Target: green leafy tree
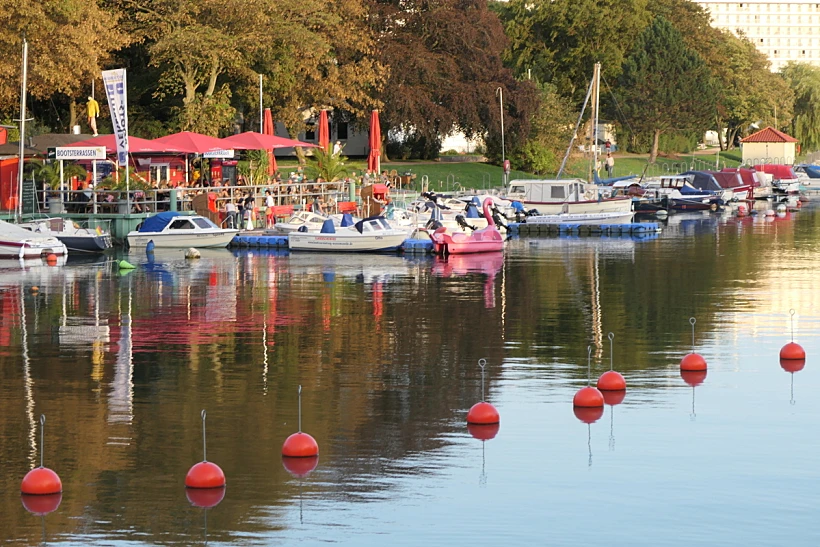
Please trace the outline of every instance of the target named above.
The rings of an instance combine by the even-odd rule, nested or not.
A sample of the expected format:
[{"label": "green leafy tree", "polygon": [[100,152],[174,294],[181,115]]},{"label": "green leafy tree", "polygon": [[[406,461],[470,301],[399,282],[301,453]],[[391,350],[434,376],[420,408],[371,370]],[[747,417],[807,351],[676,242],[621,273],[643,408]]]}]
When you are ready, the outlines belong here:
[{"label": "green leafy tree", "polygon": [[788,83],[795,97],[792,127],[793,136],[800,141],[803,149],[807,151],[814,151],[820,149],[820,68],[804,63],[789,62],[781,71],[783,76]]},{"label": "green leafy tree", "polygon": [[[35,180],[47,184],[52,188],[58,188],[60,184],[60,167],[59,162],[55,161],[50,162],[40,161],[34,161],[26,164],[27,171],[34,176]],[[81,180],[85,180],[87,176],[87,171],[82,167],[74,163],[66,162],[63,166],[63,173],[64,181],[68,181],[71,177],[77,177]]]},{"label": "green leafy tree", "polygon": [[307,175],[313,178],[322,177],[326,181],[331,182],[339,180],[347,173],[346,163],[348,158],[340,154],[335,154],[331,151],[327,151],[320,147],[312,149],[313,155],[307,162]]},{"label": "green leafy tree", "polygon": [[560,159],[569,143],[576,114],[573,110],[570,100],[560,95],[557,91],[556,87],[550,84],[539,84],[539,91],[540,106],[532,117],[530,135],[526,142],[518,149],[514,151],[513,158],[516,168],[538,174],[555,173],[560,165]]},{"label": "green leafy tree", "polygon": [[646,8],[648,0],[511,0],[507,4],[495,3],[494,7],[504,22],[509,44],[504,58],[520,78],[530,74],[538,81],[553,83],[562,95],[572,97],[575,102],[582,102],[596,62],[601,62],[604,78],[612,80],[619,75],[630,40],[624,38],[637,35],[649,24],[651,17]]},{"label": "green leafy tree", "polygon": [[716,85],[708,68],[700,56],[685,45],[679,32],[665,18],[659,17],[638,36],[631,52],[624,62],[622,73],[618,80],[619,103],[630,125],[639,133],[648,133],[653,135],[649,161],[654,162],[657,157],[660,134],[674,130],[685,131],[705,131],[713,121],[717,102]]}]

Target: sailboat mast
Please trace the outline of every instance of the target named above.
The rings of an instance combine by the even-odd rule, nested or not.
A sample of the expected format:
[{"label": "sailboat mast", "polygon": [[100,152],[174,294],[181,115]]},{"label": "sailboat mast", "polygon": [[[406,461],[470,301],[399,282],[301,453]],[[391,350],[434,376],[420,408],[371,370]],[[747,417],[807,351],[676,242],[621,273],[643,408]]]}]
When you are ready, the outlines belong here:
[{"label": "sailboat mast", "polygon": [[594,72],[592,80],[592,99],[591,103],[592,111],[590,121],[591,126],[589,135],[592,149],[592,159],[588,171],[588,180],[594,183],[598,162],[598,134],[597,136],[598,127],[600,68],[600,63],[594,64]]},{"label": "sailboat mast", "polygon": [[22,217],[23,180],[24,174],[24,157],[25,135],[26,109],[27,81],[27,67],[28,45],[24,34],[23,36],[22,74],[20,113],[19,146],[19,155],[17,184],[18,188],[17,211],[18,222]]}]

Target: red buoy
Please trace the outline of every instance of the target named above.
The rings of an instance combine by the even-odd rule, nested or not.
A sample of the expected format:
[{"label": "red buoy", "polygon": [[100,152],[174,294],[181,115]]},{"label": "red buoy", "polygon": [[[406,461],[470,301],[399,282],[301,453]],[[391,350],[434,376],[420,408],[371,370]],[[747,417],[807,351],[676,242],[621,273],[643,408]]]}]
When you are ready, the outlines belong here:
[{"label": "red buoy", "polygon": [[221,468],[217,465],[211,462],[203,461],[192,466],[186,476],[185,481],[185,486],[189,488],[206,489],[222,487],[226,485],[226,478]]},{"label": "red buoy", "polygon": [[319,460],[318,456],[314,456],[310,457],[282,457],[283,466],[288,473],[297,478],[304,478],[306,477],[317,468]]},{"label": "red buoy", "polygon": [[806,356],[805,350],[798,344],[794,342],[790,342],[783,346],[780,351],[780,360],[805,360]]},{"label": "red buoy", "polygon": [[680,373],[682,379],[689,385],[693,388],[702,384],[707,376],[707,372],[704,368],[704,370],[681,370]]},{"label": "red buoy", "polygon": [[573,400],[573,405],[576,407],[603,407],[604,403],[604,398],[602,393],[596,388],[588,386],[588,387],[583,388],[576,393]]},{"label": "red buoy", "polygon": [[316,440],[310,435],[300,431],[289,436],[285,441],[282,448],[282,455],[288,457],[304,458],[318,456],[319,450]]},{"label": "red buoy", "polygon": [[805,363],[805,359],[784,359],[780,358],[780,366],[786,371],[790,373],[795,373],[800,371],[804,369]]},{"label": "red buoy", "polygon": [[498,412],[492,404],[482,401],[472,406],[467,415],[467,423],[470,424],[486,425],[491,424],[498,424],[500,421],[500,417]]},{"label": "red buoy", "polygon": [[704,358],[700,355],[696,353],[689,353],[681,360],[680,367],[680,371],[703,371],[707,370],[707,364]]},{"label": "red buoy", "polygon": [[203,408],[201,412],[203,440],[203,461],[192,466],[188,472],[185,479],[185,484],[186,488],[205,489],[219,488],[226,486],[226,479],[223,471],[218,465],[207,461],[206,438],[206,430],[205,426],[206,412]]},{"label": "red buoy", "polygon": [[497,422],[493,424],[480,424],[468,423],[467,428],[468,433],[474,438],[483,441],[487,441],[495,438],[500,428],[500,424]]},{"label": "red buoy", "polygon": [[60,505],[62,498],[62,493],[55,493],[57,494],[39,495],[21,494],[21,501],[25,509],[36,516],[44,516],[56,510]]},{"label": "red buoy", "polygon": [[626,389],[626,383],[624,377],[616,371],[610,370],[601,375],[597,383],[597,388],[602,391],[622,391]]},{"label": "red buoy", "polygon": [[47,255],[46,260],[47,264],[51,266],[56,265],[57,263],[57,256],[52,253]]},{"label": "red buoy", "polygon": [[224,499],[226,492],[226,486],[210,488],[186,488],[186,497],[190,503],[194,506],[202,508],[211,508],[217,505]]},{"label": "red buoy", "polygon": [[604,412],[603,406],[597,407],[579,407],[577,406],[572,409],[575,415],[582,423],[591,424],[599,420],[603,416]]},{"label": "red buoy", "polygon": [[626,390],[614,391],[608,391],[602,391],[602,396],[603,394],[605,404],[612,406],[620,404],[625,400]]},{"label": "red buoy", "polygon": [[44,495],[57,494],[62,492],[62,484],[60,478],[53,470],[42,466],[29,471],[25,476],[21,485],[21,491],[23,494],[36,495]]}]

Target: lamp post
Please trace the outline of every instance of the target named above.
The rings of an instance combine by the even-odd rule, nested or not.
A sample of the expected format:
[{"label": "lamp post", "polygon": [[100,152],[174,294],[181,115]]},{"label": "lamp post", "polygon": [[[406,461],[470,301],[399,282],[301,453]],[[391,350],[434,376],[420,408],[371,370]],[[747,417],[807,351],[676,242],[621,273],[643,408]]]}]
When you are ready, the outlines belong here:
[{"label": "lamp post", "polygon": [[508,181],[506,179],[507,175],[506,171],[505,148],[504,123],[503,93],[502,87],[498,87],[496,90],[496,94],[499,98],[500,107],[501,123],[502,152],[502,178],[505,189]]}]

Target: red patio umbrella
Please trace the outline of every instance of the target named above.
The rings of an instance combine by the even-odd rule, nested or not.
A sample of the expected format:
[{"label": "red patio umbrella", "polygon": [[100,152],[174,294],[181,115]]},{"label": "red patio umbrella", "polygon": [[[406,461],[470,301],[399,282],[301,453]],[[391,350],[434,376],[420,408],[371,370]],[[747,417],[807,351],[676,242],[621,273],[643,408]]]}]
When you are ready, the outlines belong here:
[{"label": "red patio umbrella", "polygon": [[380,173],[380,155],[381,135],[379,118],[378,114],[378,110],[373,110],[371,115],[369,135],[369,144],[370,152],[368,158],[368,169]]},{"label": "red patio umbrella", "polygon": [[178,133],[152,140],[153,145],[158,148],[162,148],[163,152],[196,153],[200,154],[222,150],[230,149],[222,139],[192,132],[183,131]]},{"label": "red patio umbrella", "polygon": [[[116,137],[112,134],[107,135],[102,135],[86,140],[66,145],[66,147],[92,147],[105,146],[107,154],[111,154],[116,153]],[[139,138],[133,136],[129,136],[129,154],[142,153],[163,152],[165,148],[161,145],[155,145],[153,141]]]},{"label": "red patio umbrella", "polygon": [[249,131],[221,139],[223,143],[231,149],[240,150],[257,150],[274,149],[296,147],[317,147],[316,144],[270,135],[262,134],[257,132]]},{"label": "red patio umbrella", "polygon": [[[264,113],[263,130],[263,134],[273,136],[274,134],[274,127],[270,108],[265,108]],[[276,159],[272,149],[267,147],[268,163],[268,174],[272,176],[276,173],[277,168]]]},{"label": "red patio umbrella", "polygon": [[323,110],[320,112],[318,133],[319,137],[319,146],[325,150],[325,151],[329,151],[329,126],[327,114],[327,110]]}]

